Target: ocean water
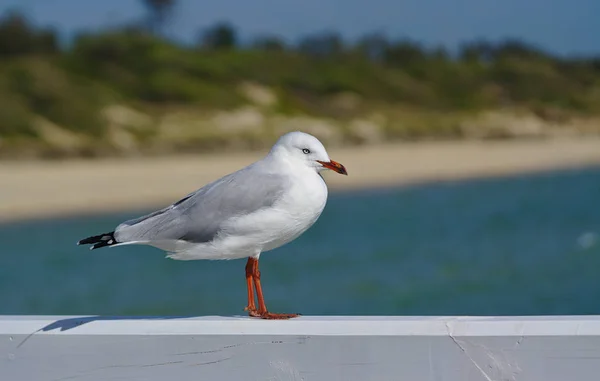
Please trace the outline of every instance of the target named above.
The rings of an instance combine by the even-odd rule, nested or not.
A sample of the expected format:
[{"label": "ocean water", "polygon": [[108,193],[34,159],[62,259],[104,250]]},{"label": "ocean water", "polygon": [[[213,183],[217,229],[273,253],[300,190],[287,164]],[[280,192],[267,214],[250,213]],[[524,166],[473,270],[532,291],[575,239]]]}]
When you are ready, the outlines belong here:
[{"label": "ocean water", "polygon": [[[401,188],[332,194],[321,218],[309,231],[292,243],[262,255],[260,263],[267,306],[272,312],[298,312],[309,315],[497,315],[600,314],[600,169],[596,168],[495,179],[459,181]],[[123,213],[19,222],[0,225],[0,314],[207,315],[239,315],[246,304],[244,261],[177,261],[166,259],[161,251],[152,247],[131,246],[92,251],[75,245],[78,239],[110,230],[119,222],[148,211],[129,211]]]}]

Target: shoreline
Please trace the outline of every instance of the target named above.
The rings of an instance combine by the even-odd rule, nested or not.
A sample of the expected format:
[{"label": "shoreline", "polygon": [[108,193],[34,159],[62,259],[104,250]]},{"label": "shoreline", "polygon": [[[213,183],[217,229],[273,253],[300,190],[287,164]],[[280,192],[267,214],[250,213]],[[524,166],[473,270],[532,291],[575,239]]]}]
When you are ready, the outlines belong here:
[{"label": "shoreline", "polygon": [[[266,154],[266,150],[259,152],[189,155],[143,158],[16,162],[0,162],[0,223],[31,219],[61,217],[157,208],[166,206],[207,183],[251,163]],[[562,138],[540,140],[420,142],[338,148],[329,149],[330,158],[346,165],[350,176],[340,176],[334,173],[323,174],[331,192],[391,187],[442,181],[497,177],[600,165],[600,137]]]}]

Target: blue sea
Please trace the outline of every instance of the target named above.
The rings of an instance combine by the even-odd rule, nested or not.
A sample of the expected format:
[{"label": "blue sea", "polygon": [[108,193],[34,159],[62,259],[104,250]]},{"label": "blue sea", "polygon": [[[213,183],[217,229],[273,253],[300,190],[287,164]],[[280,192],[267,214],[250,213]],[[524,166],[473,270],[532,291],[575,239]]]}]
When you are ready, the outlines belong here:
[{"label": "blue sea", "polygon": [[[296,241],[261,256],[262,281],[268,308],[274,312],[298,312],[309,315],[492,315],[600,314],[600,168],[592,168],[504,178],[470,180],[356,192],[332,193],[320,220]],[[246,303],[244,260],[224,261],[177,261],[166,259],[161,251],[152,247],[128,246],[91,251],[75,244],[81,238],[111,230],[121,221],[148,211],[138,210],[111,214],[17,222],[0,225],[0,314],[203,315],[240,315]]]}]

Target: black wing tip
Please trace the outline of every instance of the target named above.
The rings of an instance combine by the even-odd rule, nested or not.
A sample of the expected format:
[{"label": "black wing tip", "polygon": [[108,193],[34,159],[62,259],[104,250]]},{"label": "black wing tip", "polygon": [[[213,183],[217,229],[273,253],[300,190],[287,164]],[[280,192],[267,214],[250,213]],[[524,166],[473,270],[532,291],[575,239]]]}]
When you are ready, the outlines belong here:
[{"label": "black wing tip", "polygon": [[108,246],[114,245],[118,243],[114,237],[114,230],[113,232],[105,233],[98,235],[85,238],[77,242],[77,245],[88,244],[92,244],[89,250],[92,250]]}]

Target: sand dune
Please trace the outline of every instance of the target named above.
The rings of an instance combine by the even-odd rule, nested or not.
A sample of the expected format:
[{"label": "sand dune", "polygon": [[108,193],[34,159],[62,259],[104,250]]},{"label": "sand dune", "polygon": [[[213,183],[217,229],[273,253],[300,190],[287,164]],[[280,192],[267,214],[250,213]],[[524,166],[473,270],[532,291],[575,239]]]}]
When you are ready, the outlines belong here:
[{"label": "sand dune", "polygon": [[[150,208],[167,204],[210,181],[239,168],[261,157],[265,152],[130,159],[90,160],[78,160],[62,162],[0,162],[0,220],[9,220],[127,209]],[[348,177],[329,172],[324,176],[334,191],[483,176],[494,176],[600,164],[600,139],[596,138],[535,141],[408,143],[329,150],[331,158],[344,164],[350,173]]]}]

